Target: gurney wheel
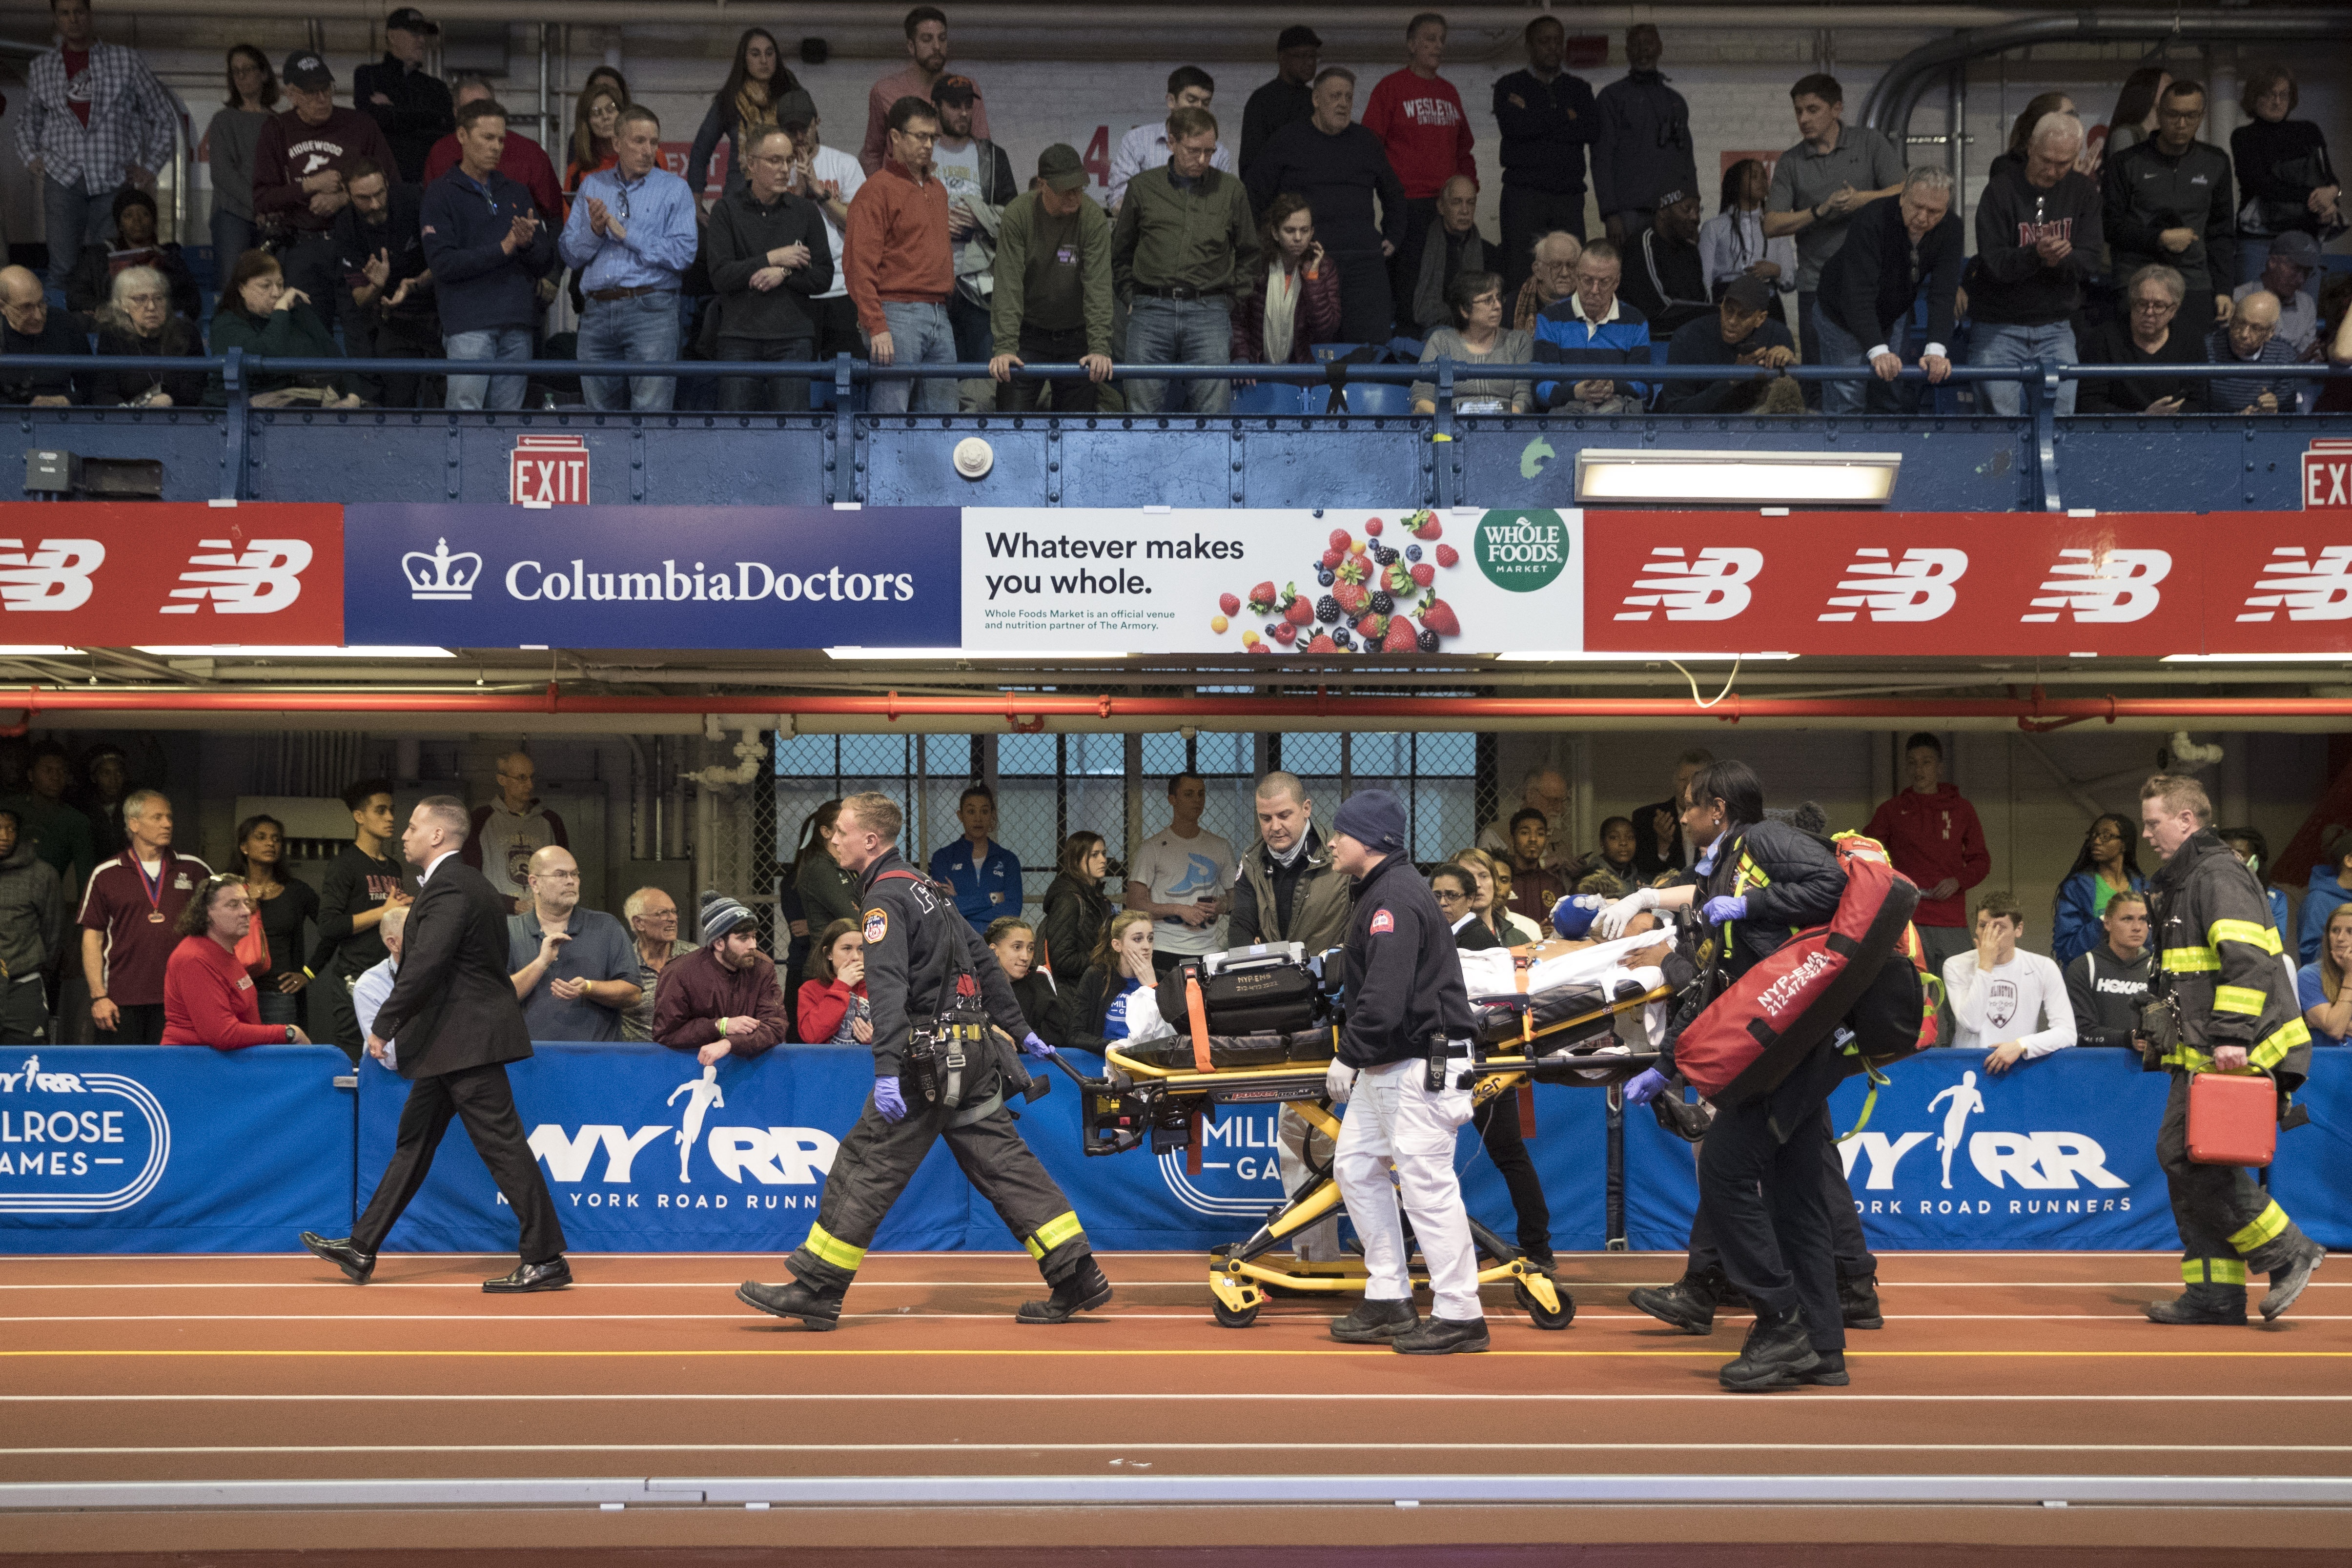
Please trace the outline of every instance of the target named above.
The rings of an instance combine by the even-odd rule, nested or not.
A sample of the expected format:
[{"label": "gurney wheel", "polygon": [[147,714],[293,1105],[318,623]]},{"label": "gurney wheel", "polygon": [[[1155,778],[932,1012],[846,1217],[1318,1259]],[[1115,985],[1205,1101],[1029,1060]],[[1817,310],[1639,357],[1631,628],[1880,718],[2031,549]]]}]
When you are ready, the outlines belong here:
[{"label": "gurney wheel", "polygon": [[1554,1311],[1544,1308],[1525,1284],[1514,1283],[1515,1300],[1519,1307],[1527,1312],[1538,1329],[1549,1331],[1566,1330],[1573,1321],[1575,1306],[1566,1291],[1555,1289],[1560,1302],[1560,1310]]},{"label": "gurney wheel", "polygon": [[1246,1328],[1252,1325],[1258,1316],[1260,1309],[1258,1305],[1238,1310],[1231,1309],[1213,1295],[1212,1302],[1216,1321],[1220,1326],[1234,1329]]}]

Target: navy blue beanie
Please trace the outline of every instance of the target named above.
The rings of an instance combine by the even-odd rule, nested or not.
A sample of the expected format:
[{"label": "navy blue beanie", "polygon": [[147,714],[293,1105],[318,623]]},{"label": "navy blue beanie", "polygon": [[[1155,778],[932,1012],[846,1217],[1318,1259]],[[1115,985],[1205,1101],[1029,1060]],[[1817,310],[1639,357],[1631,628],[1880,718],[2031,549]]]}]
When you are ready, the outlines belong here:
[{"label": "navy blue beanie", "polygon": [[1386,852],[1402,852],[1406,847],[1407,818],[1403,806],[1391,791],[1372,788],[1352,794],[1339,805],[1333,822],[1334,832],[1346,834],[1372,850]]}]

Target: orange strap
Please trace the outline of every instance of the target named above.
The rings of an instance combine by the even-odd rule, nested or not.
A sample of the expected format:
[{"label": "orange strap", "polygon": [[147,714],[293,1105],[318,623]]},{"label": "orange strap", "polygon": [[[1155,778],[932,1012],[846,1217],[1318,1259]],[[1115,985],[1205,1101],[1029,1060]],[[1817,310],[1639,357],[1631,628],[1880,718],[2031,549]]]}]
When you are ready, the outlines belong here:
[{"label": "orange strap", "polygon": [[[1530,984],[1531,956],[1522,956],[1514,949],[1515,978],[1518,993],[1523,997],[1528,996]],[[1525,1053],[1530,1054],[1534,1036],[1531,1022],[1531,1009],[1522,1007],[1520,1013],[1522,1023],[1522,1041]]]},{"label": "orange strap", "polygon": [[1531,1081],[1523,1081],[1517,1087],[1517,1111],[1520,1133],[1523,1138],[1533,1138],[1537,1133],[1537,1126]]},{"label": "orange strap", "polygon": [[[1187,1008],[1192,1042],[1194,1064],[1197,1071],[1206,1073],[1214,1070],[1206,1023],[1204,1000],[1196,972],[1187,974],[1186,991]],[[1195,1124],[1195,1158],[1197,1158],[1197,1118]]]},{"label": "orange strap", "polygon": [[1197,1109],[1190,1113],[1188,1119],[1186,1155],[1186,1175],[1191,1176],[1202,1175],[1203,1166],[1202,1113]]}]

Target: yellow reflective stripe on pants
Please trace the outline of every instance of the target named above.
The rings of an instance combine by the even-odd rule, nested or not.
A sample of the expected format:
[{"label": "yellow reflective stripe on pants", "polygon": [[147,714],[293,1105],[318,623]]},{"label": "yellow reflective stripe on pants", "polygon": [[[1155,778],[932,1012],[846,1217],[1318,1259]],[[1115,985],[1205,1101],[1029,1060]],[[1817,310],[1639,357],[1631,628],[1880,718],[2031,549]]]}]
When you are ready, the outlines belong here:
[{"label": "yellow reflective stripe on pants", "polygon": [[1042,1260],[1045,1253],[1083,1234],[1082,1226],[1075,1213],[1066,1211],[1040,1227],[1030,1238],[1024,1239],[1024,1246],[1034,1258]]},{"label": "yellow reflective stripe on pants", "polygon": [[2255,1068],[2267,1070],[2278,1065],[2291,1051],[2308,1042],[2310,1038],[2307,1027],[2300,1018],[2295,1018],[2255,1046],[2250,1053],[2249,1065]]},{"label": "yellow reflective stripe on pants", "polygon": [[2221,984],[2215,988],[2213,1003],[2216,1011],[2258,1018],[2263,1012],[2266,999],[2263,992],[2256,988]]},{"label": "yellow reflective stripe on pants", "polygon": [[2256,1250],[2282,1234],[2289,1223],[2288,1216],[2277,1202],[2272,1201],[2254,1220],[2228,1238],[2230,1245],[2242,1255]]},{"label": "yellow reflective stripe on pants", "polygon": [[804,1249],[822,1260],[842,1270],[855,1271],[861,1266],[866,1249],[848,1245],[833,1237],[820,1226],[813,1224],[810,1231],[803,1245]]},{"label": "yellow reflective stripe on pants", "polygon": [[2162,967],[2168,973],[2219,972],[2221,966],[2218,951],[2211,947],[2168,947],[2162,951]]},{"label": "yellow reflective stripe on pants", "polygon": [[2180,1267],[2183,1283],[2190,1285],[2210,1284],[2243,1287],[2247,1280],[2247,1270],[2242,1260],[2185,1260]]},{"label": "yellow reflective stripe on pants", "polygon": [[2232,919],[2218,919],[2209,927],[2208,939],[2217,948],[2224,941],[2241,942],[2256,947],[2273,957],[2283,954],[2282,941],[2276,929],[2269,925]]}]

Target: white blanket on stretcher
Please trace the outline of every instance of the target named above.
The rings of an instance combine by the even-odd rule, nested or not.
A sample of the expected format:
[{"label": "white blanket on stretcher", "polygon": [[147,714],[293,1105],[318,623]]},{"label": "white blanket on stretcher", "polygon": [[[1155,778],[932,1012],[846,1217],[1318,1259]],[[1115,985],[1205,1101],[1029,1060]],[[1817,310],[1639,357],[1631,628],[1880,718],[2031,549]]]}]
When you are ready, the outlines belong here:
[{"label": "white blanket on stretcher", "polygon": [[[1527,993],[1532,995],[1559,987],[1583,985],[1596,988],[1603,998],[1612,998],[1622,981],[1633,981],[1647,992],[1664,984],[1663,972],[1655,966],[1627,967],[1624,958],[1674,938],[1670,924],[1658,929],[1543,959],[1528,971]],[[1515,1002],[1520,995],[1516,961],[1508,948],[1492,948],[1457,953],[1468,995],[1474,1005]],[[1639,1009],[1638,1034],[1653,1050],[1662,1042],[1668,1019],[1665,1003],[1654,1001]],[[1619,1038],[1630,1048],[1635,1041],[1637,1019],[1629,1012],[1617,1019]]]}]

